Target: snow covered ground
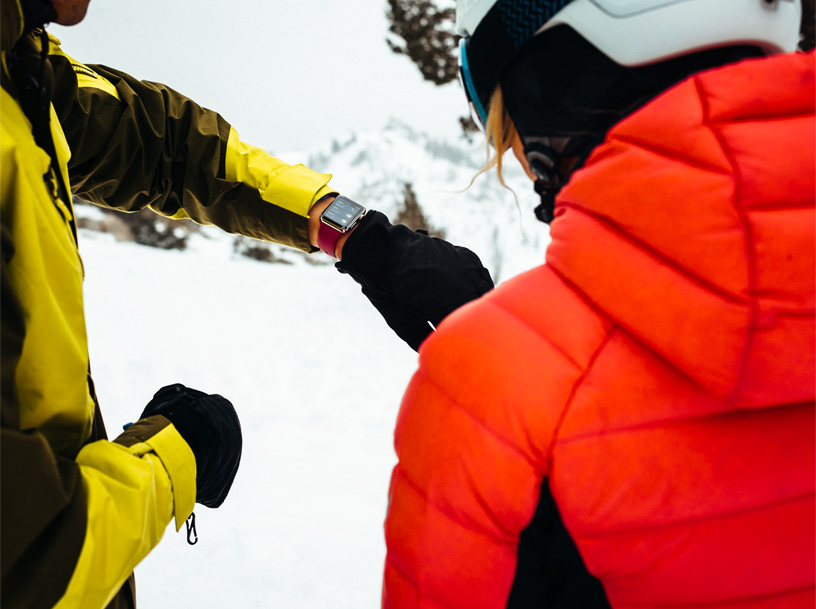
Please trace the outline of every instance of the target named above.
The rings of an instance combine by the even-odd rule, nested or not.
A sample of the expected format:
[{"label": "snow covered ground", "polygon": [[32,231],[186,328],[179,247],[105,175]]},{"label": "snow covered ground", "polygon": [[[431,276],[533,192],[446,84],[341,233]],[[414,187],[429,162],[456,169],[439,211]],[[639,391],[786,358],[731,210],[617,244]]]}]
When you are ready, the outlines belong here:
[{"label": "snow covered ground", "polygon": [[393,335],[350,279],[329,266],[267,264],[229,255],[229,245],[194,237],[190,252],[166,251],[114,241],[110,235],[82,231],[80,241],[86,272],[86,313],[94,378],[110,436],[115,436],[123,424],[136,418],[157,388],[175,382],[229,397],[240,413],[244,435],[243,460],[230,496],[217,511],[197,506],[198,545],[188,546],[184,529],[177,535],[170,526],[161,543],[136,571],[140,609],[172,608],[376,608],[379,604],[381,572],[385,551],[382,531],[390,472],[395,462],[391,435],[401,395],[416,365],[416,354]]}]

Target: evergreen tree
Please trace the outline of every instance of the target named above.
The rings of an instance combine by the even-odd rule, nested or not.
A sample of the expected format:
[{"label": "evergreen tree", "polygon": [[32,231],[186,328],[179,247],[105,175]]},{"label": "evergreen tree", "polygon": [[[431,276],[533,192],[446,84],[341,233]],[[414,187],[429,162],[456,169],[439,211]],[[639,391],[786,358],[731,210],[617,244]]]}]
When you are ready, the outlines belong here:
[{"label": "evergreen tree", "polygon": [[425,230],[431,237],[445,238],[445,230],[434,228],[425,216],[419,203],[411,182],[404,182],[404,200],[403,204],[394,220],[394,224],[402,224],[413,230]]},{"label": "evergreen tree", "polygon": [[393,52],[408,56],[417,66],[425,79],[437,85],[443,85],[456,79],[458,75],[458,61],[456,51],[459,37],[454,33],[455,8],[451,7],[447,8],[440,8],[431,0],[388,0],[389,7],[387,15],[391,23],[389,30],[392,35],[400,40],[387,39],[387,43]]},{"label": "evergreen tree", "polygon": [[[423,77],[438,86],[458,79],[458,54],[457,49],[459,37],[454,31],[455,9],[452,5],[440,8],[433,0],[388,0],[387,16],[391,24],[389,31],[391,35],[386,41],[393,52],[409,57],[419,69]],[[466,137],[479,130],[470,117],[460,117],[459,122]]]}]

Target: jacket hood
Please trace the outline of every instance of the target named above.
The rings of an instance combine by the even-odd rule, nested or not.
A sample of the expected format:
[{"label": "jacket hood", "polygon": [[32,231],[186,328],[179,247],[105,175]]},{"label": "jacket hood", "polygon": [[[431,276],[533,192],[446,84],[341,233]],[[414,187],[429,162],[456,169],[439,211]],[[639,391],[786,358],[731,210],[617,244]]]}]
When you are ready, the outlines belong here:
[{"label": "jacket hood", "polygon": [[0,47],[2,51],[7,51],[20,39],[25,32],[35,29],[55,20],[56,13],[50,0],[0,0]]},{"label": "jacket hood", "polygon": [[812,399],[812,377],[816,362],[816,344],[814,280],[816,273],[814,193],[815,119],[813,53],[752,60],[699,74],[671,89],[614,127],[559,195],[547,261],[595,305],[628,332],[706,390],[732,404],[750,408]]}]

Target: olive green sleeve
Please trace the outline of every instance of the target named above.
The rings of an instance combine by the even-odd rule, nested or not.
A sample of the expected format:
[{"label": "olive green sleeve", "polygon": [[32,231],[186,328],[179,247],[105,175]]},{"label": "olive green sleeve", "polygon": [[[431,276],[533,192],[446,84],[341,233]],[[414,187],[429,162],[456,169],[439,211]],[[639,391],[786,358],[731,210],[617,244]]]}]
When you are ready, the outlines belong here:
[{"label": "olive green sleeve", "polygon": [[308,211],[321,197],[334,192],[327,184],[331,176],[315,172],[302,165],[292,166],[240,140],[236,131],[217,113],[204,108],[165,85],[139,80],[105,66],[86,66],[65,55],[52,39],[50,52],[54,75],[53,102],[72,153],[69,168],[73,193],[97,204],[125,211],[137,211],[147,206],[166,217],[190,218],[199,224],[214,224],[229,232],[288,245],[307,251],[314,251],[308,240]]}]

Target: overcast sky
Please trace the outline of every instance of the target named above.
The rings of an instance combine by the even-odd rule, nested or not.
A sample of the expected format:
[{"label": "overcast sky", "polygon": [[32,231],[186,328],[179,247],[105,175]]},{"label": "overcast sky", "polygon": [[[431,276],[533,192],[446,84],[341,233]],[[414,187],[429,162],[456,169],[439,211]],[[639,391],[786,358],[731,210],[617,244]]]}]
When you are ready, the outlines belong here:
[{"label": "overcast sky", "polygon": [[405,57],[392,54],[385,42],[388,25],[385,0],[92,0],[85,21],[73,27],[50,26],[48,30],[62,40],[64,52],[85,63],[100,63],[129,72],[138,78],[162,82],[223,115],[239,132],[243,140],[275,152],[305,149],[350,131],[380,130],[392,116],[424,131],[454,138],[459,133],[457,117],[468,113],[458,82],[440,88],[422,80],[417,68]]}]

